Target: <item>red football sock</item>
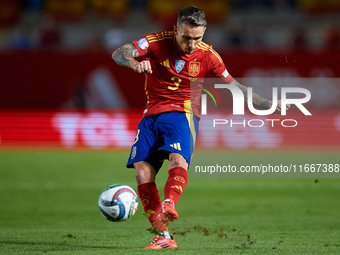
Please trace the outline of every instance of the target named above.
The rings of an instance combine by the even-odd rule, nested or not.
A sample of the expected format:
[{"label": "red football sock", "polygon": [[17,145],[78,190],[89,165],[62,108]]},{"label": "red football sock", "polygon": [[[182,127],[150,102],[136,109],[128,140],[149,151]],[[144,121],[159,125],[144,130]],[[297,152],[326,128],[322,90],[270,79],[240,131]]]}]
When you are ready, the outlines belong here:
[{"label": "red football sock", "polygon": [[161,198],[160,198],[156,184],[153,182],[151,183],[146,183],[138,185],[137,190],[138,188],[138,193],[145,212],[153,228],[154,228],[158,231],[167,231],[167,228],[165,224],[159,221],[159,217],[158,216],[161,210],[162,204]]},{"label": "red football sock", "polygon": [[165,185],[164,189],[164,193],[165,199],[173,199],[175,204],[176,205],[182,194],[187,184],[188,180],[188,174],[186,170],[184,168],[180,167],[175,167],[169,170],[169,176]]}]

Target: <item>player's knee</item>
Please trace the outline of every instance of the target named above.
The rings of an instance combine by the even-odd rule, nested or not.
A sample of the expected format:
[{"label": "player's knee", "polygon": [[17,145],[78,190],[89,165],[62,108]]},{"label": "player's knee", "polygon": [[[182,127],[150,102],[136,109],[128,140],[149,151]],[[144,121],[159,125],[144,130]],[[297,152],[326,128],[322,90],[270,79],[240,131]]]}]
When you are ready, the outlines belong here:
[{"label": "player's knee", "polygon": [[145,183],[155,182],[155,171],[151,165],[145,162],[137,162],[134,164],[135,170],[135,174],[136,180],[138,185]]},{"label": "player's knee", "polygon": [[170,153],[169,158],[169,169],[173,168],[178,166],[183,168],[187,170],[188,166],[188,164],[187,162],[183,156],[177,153]]},{"label": "player's knee", "polygon": [[137,170],[136,168],[135,174],[136,180],[138,185],[146,183],[154,182],[154,181],[151,177],[151,175],[149,171],[144,169],[139,169]]}]

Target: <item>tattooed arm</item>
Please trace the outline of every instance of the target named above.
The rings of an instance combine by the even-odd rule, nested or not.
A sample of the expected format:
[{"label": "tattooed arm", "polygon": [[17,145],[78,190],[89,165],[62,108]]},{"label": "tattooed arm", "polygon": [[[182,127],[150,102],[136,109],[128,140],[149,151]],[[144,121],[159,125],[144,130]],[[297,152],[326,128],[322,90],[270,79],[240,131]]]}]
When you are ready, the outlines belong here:
[{"label": "tattooed arm", "polygon": [[[253,106],[264,110],[270,109],[272,105],[272,101],[262,97],[253,92],[252,94],[252,98]],[[248,92],[247,87],[239,83],[234,79],[230,84],[233,85],[237,86],[243,92],[245,103],[249,102],[248,101]],[[278,100],[276,109],[274,113],[281,113],[281,100]],[[225,90],[230,94],[231,94],[230,90]],[[287,105],[287,111],[290,107],[290,105]]]},{"label": "tattooed arm", "polygon": [[151,74],[152,72],[150,61],[146,60],[143,61],[139,62],[138,61],[134,59],[140,56],[139,55],[137,48],[131,43],[127,43],[113,52],[112,57],[117,64],[123,66],[128,67],[132,69],[136,72],[138,73],[142,73]]}]

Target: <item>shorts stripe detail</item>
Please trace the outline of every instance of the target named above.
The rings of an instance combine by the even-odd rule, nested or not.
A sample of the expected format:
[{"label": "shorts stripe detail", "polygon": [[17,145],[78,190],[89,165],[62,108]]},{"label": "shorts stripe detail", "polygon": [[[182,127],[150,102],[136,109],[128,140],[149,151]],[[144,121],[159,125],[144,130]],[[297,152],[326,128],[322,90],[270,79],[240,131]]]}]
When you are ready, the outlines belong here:
[{"label": "shorts stripe detail", "polygon": [[196,142],[196,138],[195,123],[193,117],[191,106],[191,101],[189,100],[185,100],[184,104],[184,108],[186,109],[190,109],[190,111],[186,111],[186,117],[188,121],[190,130],[192,136],[193,142],[193,146],[194,146]]}]

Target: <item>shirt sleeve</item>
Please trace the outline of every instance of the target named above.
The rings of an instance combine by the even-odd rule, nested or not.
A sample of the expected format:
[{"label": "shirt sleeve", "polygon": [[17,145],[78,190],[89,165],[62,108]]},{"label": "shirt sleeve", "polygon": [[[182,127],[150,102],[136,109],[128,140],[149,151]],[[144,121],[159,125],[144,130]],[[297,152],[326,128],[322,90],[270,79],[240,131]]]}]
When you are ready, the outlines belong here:
[{"label": "shirt sleeve", "polygon": [[150,34],[143,37],[141,39],[132,41],[133,44],[137,49],[140,57],[147,56],[145,57],[153,59],[156,58],[159,54],[159,53],[161,50],[160,40],[158,38],[159,35],[156,33],[154,34]]},{"label": "shirt sleeve", "polygon": [[225,79],[228,84],[232,82],[234,80],[233,78],[229,73],[224,64],[222,59],[218,53],[212,49],[210,51],[209,65],[210,69],[210,74],[212,77]]},{"label": "shirt sleeve", "polygon": [[148,41],[146,36],[142,38],[141,39],[132,41],[133,44],[137,49],[140,57],[149,55],[150,50],[150,46],[149,41]]}]

